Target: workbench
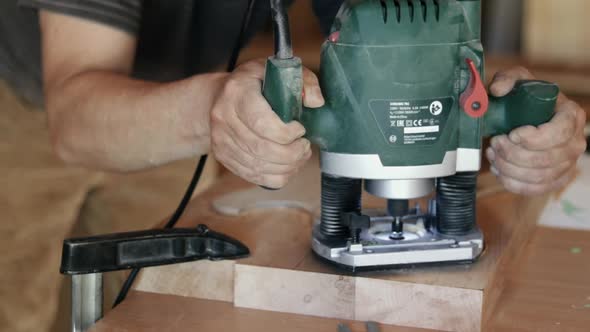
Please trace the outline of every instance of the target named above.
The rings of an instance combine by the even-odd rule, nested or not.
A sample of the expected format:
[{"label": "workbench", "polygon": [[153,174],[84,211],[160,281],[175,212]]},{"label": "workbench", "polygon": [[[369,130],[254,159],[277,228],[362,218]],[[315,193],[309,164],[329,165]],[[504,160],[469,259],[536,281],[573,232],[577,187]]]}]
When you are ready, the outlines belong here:
[{"label": "workbench", "polygon": [[[152,268],[140,279],[137,287],[142,291],[133,291],[127,300],[98,323],[93,331],[251,331],[337,331],[337,323],[359,317],[344,318],[346,313],[331,313],[327,315],[313,311],[311,315],[301,315],[301,308],[265,308],[262,300],[245,301],[236,307],[234,297],[245,291],[237,289],[224,278],[223,270],[261,266],[279,267],[285,271],[295,270],[317,273],[318,279],[338,273],[316,264],[308,257],[309,245],[307,237],[309,214],[299,209],[248,211],[236,217],[219,216],[212,206],[222,196],[249,189],[253,186],[231,174],[227,174],[207,192],[195,197],[179,224],[181,228],[206,223],[216,230],[226,233],[243,241],[252,249],[253,255],[234,267],[225,262],[195,262],[190,265]],[[465,279],[483,278],[481,271],[497,270],[493,281],[487,280],[485,285],[492,286],[493,306],[485,309],[489,318],[481,320],[483,331],[588,331],[590,327],[590,232],[537,227],[510,228],[511,219],[497,233],[491,234],[498,217],[508,216],[517,204],[531,207],[535,220],[540,212],[543,200],[539,198],[530,199],[507,193],[493,191],[486,193],[484,188],[482,198],[478,202],[478,217],[490,242],[487,254],[481,261],[468,268],[422,270],[408,276],[392,276],[396,280],[428,283],[425,276],[436,276],[437,281],[458,277],[468,286],[478,281]],[[509,256],[496,265],[485,262],[502,250],[510,250]],[[426,331],[422,329],[382,324],[382,331]],[[353,331],[365,331],[362,322],[349,322]],[[273,281],[255,280],[261,288],[273,286]],[[510,232],[520,234],[516,245],[509,240],[515,235]],[[278,263],[273,261],[280,257],[279,249],[286,258]],[[203,270],[217,277],[209,280]],[[449,326],[462,323],[450,321]],[[521,211],[514,215],[531,214]],[[432,304],[434,311],[442,309]],[[491,268],[480,268],[488,263]],[[297,300],[293,300],[293,306],[298,306]],[[383,281],[389,277],[379,276]],[[494,188],[494,184],[483,184]],[[373,204],[369,198],[366,204]],[[486,290],[489,299],[490,290]]]},{"label": "workbench", "polygon": [[[539,228],[533,235],[525,250],[519,254],[515,265],[508,272],[508,282],[490,325],[485,327],[485,331],[588,331],[590,324],[590,250],[590,232],[580,232]],[[305,331],[337,332],[337,323],[343,320],[321,318],[248,309],[234,308],[231,304],[219,301],[201,300],[186,297],[140,292],[131,292],[129,298],[116,309],[110,312],[96,326],[93,332],[112,331],[188,331],[211,332],[224,331],[247,332],[271,331],[292,332]],[[383,332],[427,331],[427,330],[401,327],[382,328]],[[352,326],[353,331],[364,331],[361,323]],[[570,250],[575,247],[582,249],[580,254],[572,254]]]}]

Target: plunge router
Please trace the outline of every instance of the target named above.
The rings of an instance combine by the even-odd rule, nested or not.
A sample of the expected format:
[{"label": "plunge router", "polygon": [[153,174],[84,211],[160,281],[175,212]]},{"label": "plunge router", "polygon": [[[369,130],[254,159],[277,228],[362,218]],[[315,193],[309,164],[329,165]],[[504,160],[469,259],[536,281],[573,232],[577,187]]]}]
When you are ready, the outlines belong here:
[{"label": "plunge router", "polygon": [[[480,39],[481,5],[480,0],[346,0],[334,21],[331,33],[322,47],[319,81],[327,104],[319,109],[303,109],[302,104],[302,64],[292,53],[287,15],[280,0],[271,0],[275,30],[276,54],[267,61],[263,94],[283,122],[300,121],[307,130],[306,137],[321,149],[322,190],[321,215],[313,230],[312,249],[321,258],[353,270],[441,262],[470,262],[480,256],[484,248],[484,238],[476,222],[476,181],[481,165],[482,137],[503,134],[523,125],[539,125],[552,119],[559,89],[555,84],[539,81],[519,81],[507,96],[500,98],[488,96],[482,80],[484,72],[484,54]],[[361,209],[362,187],[369,193],[387,200],[387,206],[381,211],[365,211]],[[427,207],[410,206],[410,200],[429,198]]]}]

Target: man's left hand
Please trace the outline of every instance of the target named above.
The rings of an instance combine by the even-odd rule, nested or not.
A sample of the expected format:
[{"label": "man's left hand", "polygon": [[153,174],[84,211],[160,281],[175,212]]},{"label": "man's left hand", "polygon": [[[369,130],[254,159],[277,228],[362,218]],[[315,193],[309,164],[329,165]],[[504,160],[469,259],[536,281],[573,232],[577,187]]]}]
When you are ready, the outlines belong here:
[{"label": "man's left hand", "polygon": [[[491,170],[498,178],[505,188],[514,193],[526,195],[537,195],[560,189],[568,183],[574,175],[577,161],[586,148],[586,140],[584,136],[584,129],[586,122],[586,115],[584,111],[579,105],[560,94],[556,107],[556,113],[551,121],[538,127],[528,126],[515,129],[510,134],[494,137],[486,154],[491,164]],[[507,71],[500,72],[495,76],[490,88],[491,95],[499,97],[509,94],[517,80],[534,79],[531,73],[523,68],[515,68]]]}]

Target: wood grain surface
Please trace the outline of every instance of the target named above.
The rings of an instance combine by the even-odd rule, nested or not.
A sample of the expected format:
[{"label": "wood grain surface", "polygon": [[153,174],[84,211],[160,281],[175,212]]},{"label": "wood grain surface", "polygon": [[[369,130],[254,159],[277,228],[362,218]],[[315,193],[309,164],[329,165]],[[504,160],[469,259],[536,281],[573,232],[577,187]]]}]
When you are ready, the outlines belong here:
[{"label": "wood grain surface", "polygon": [[[337,332],[339,323],[345,323],[350,327],[352,332],[366,332],[365,323],[335,319],[330,319],[249,309],[235,308],[230,304],[223,302],[141,292],[132,292],[127,300],[94,327],[90,332],[104,332],[108,331],[127,332],[143,331],[148,332],[181,332],[185,331],[214,332]],[[425,332],[429,330],[381,325],[380,332]]]},{"label": "wood grain surface", "polygon": [[583,332],[590,331],[590,232],[556,229],[539,227],[513,264],[506,266],[505,275],[506,276],[504,289],[486,327],[485,331],[560,331]]},{"label": "wood grain surface", "polygon": [[[540,227],[533,233],[524,250],[517,252],[514,262],[506,267],[506,285],[499,299],[496,309],[483,330],[487,332],[539,331],[548,332],[558,331],[587,332],[590,326],[590,232],[579,232],[568,230],[559,230]],[[117,331],[245,331],[283,331],[287,332],[320,331],[335,331],[338,320],[237,308],[233,308],[231,304],[176,296],[132,292],[128,300],[105,317],[95,328],[94,332]],[[419,329],[387,326],[383,325],[381,331],[426,331]],[[358,322],[353,327],[353,331],[364,331]]]},{"label": "wood grain surface", "polygon": [[[212,228],[241,240],[250,248],[252,255],[245,259],[220,265],[208,262],[198,262],[144,269],[138,281],[137,290],[231,302],[240,307],[344,319],[359,319],[374,320],[385,323],[451,331],[477,331],[493,310],[505,283],[502,271],[525,245],[527,239],[534,230],[536,221],[546,198],[525,198],[503,191],[489,173],[481,176],[478,186],[478,221],[486,239],[486,250],[475,264],[419,267],[378,272],[352,274],[319,261],[310,250],[310,236],[314,218],[307,210],[300,208],[280,208],[280,204],[263,204],[246,209],[238,216],[221,215],[215,202],[224,201],[241,193],[240,204],[247,198],[252,202],[268,199],[269,195],[229,173],[209,190],[195,199],[179,223],[179,227],[192,227],[204,222]],[[319,186],[308,173],[320,171],[316,159],[293,181],[300,190],[284,189],[297,197],[290,198],[295,201],[301,197],[316,197],[310,191],[319,190]],[[386,201],[365,194],[363,205],[368,208],[383,208]],[[290,199],[280,191],[273,194],[282,201]],[[403,314],[399,311],[401,302],[405,303]],[[318,202],[308,202],[313,206],[319,206]]]}]

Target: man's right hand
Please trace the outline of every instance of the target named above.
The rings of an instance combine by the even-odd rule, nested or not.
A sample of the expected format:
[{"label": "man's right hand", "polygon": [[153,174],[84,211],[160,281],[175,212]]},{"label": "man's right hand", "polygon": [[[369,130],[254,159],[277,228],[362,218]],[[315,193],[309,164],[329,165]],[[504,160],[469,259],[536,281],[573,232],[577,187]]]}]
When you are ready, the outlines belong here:
[{"label": "man's right hand", "polygon": [[[262,81],[265,73],[264,60],[257,60],[243,64],[227,77],[224,86],[218,95],[210,116],[211,148],[213,155],[232,172],[250,182],[270,188],[280,188],[286,185],[288,181],[306,162],[311,156],[310,142],[303,137],[305,130],[301,124],[295,121],[285,125],[273,111],[262,95]],[[321,107],[324,103],[317,78],[310,70],[304,68],[304,105],[311,108]]]}]

